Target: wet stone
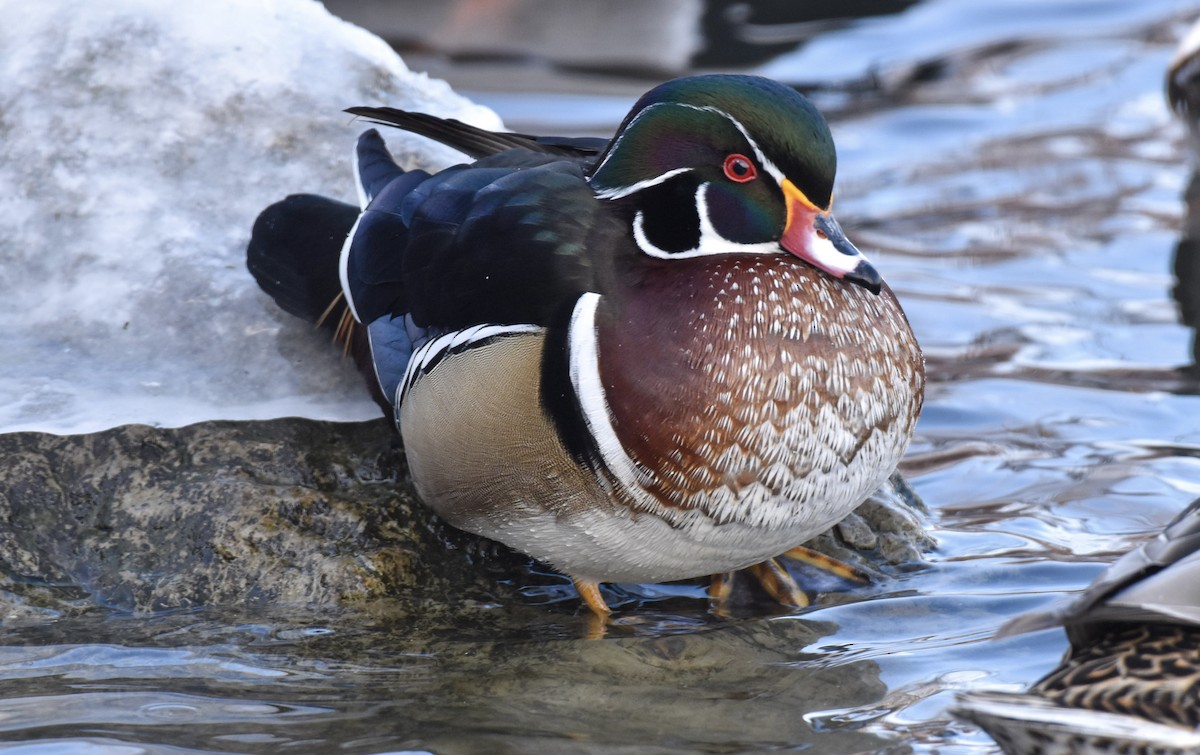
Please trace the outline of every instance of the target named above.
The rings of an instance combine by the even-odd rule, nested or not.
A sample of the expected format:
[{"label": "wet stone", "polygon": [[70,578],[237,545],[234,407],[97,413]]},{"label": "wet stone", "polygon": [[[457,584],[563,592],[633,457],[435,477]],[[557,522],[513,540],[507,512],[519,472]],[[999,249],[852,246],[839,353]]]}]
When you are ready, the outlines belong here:
[{"label": "wet stone", "polygon": [[929,532],[924,503],[898,472],[892,475],[884,486],[860,505],[852,514],[830,530],[809,542],[807,546],[859,567],[879,577],[922,561],[923,554],[936,544]]},{"label": "wet stone", "polygon": [[[384,601],[388,621],[401,621],[417,610],[424,617],[530,601],[528,587],[539,582],[556,584],[566,594],[565,581],[504,546],[446,527],[416,498],[409,483],[403,450],[385,421],[337,423],[293,418],[250,422],[213,421],[175,429],[130,425],[88,435],[0,434],[0,616],[35,620],[101,605],[122,610],[155,611],[203,606],[335,609]],[[929,544],[913,494],[896,478],[845,523],[813,541],[813,546],[877,574],[918,558]]]},{"label": "wet stone", "polygon": [[846,544],[851,547],[863,550],[869,550],[877,547],[879,540],[864,519],[856,513],[851,513],[836,526],[836,532]]},{"label": "wet stone", "polygon": [[[471,565],[472,550],[489,552],[487,560],[504,571],[524,563],[526,559],[441,525],[407,488],[404,456],[384,421],[342,424],[296,419],[263,422],[208,422],[174,430],[132,425],[88,435],[62,436],[34,433],[0,434],[0,521],[0,568],[11,592],[42,608],[70,608],[82,590],[104,605],[141,611],[204,605],[275,605],[325,607],[396,594],[421,601],[446,596],[501,598],[506,590],[489,571]],[[74,591],[68,604],[56,591]]]}]

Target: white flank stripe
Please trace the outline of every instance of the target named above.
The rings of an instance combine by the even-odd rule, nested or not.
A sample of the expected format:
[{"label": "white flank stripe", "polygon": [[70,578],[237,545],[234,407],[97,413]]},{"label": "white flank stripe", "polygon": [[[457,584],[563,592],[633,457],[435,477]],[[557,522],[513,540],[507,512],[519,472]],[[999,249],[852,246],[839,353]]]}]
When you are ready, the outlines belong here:
[{"label": "white flank stripe", "polygon": [[406,366],[402,381],[398,385],[397,392],[393,402],[394,406],[400,407],[409,390],[419,375],[421,369],[428,361],[430,351],[443,339],[432,339],[412,353]]},{"label": "white flank stripe", "polygon": [[571,317],[568,336],[569,362],[569,376],[577,397],[586,424],[598,447],[603,461],[607,468],[628,491],[645,495],[638,482],[643,476],[616,436],[599,373],[595,314],[601,295],[590,291],[582,295],[577,301]]}]

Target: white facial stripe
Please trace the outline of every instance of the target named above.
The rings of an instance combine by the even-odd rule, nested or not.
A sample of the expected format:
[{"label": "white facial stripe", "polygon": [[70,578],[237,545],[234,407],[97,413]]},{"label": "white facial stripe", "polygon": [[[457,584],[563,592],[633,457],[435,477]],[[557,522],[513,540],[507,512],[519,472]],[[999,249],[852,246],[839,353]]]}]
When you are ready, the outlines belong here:
[{"label": "white facial stripe", "polygon": [[774,163],[770,161],[743,125],[735,118],[726,112],[711,106],[705,106],[683,105],[696,110],[715,113],[729,120],[742,135],[754,152],[757,159],[780,186],[785,178],[784,174]]},{"label": "white facial stripe", "polygon": [[520,333],[538,332],[544,328],[531,324],[503,325],[481,324],[457,331],[451,331],[427,342],[412,354],[406,367],[404,376],[398,387],[394,403],[398,407],[411,388],[427,370],[428,366],[438,358],[449,352],[469,348],[471,344],[481,342],[496,336]]},{"label": "white facial stripe", "polygon": [[362,217],[361,212],[344,241],[339,257],[339,277],[346,302],[355,320],[361,323],[362,321],[357,312],[348,281],[348,262],[350,249]]},{"label": "white facial stripe", "polygon": [[730,241],[719,234],[713,225],[709,216],[706,197],[709,184],[705,183],[699,187],[695,196],[696,207],[700,222],[700,238],[697,246],[693,249],[679,252],[668,252],[654,245],[645,234],[643,212],[639,211],[635,216],[633,224],[633,232],[635,241],[643,252],[651,256],[663,259],[683,259],[722,254],[778,254],[781,250],[776,242],[767,242],[755,244],[742,244]]},{"label": "white facial stripe", "polygon": [[588,430],[596,442],[603,462],[607,468],[627,490],[639,490],[638,483],[644,476],[626,452],[615,432],[599,373],[597,339],[595,316],[600,297],[598,293],[588,292],[579,297],[571,316],[568,337],[569,376]]},{"label": "white facial stripe", "polygon": [[[658,103],[645,108],[636,115],[626,126],[617,137],[615,141],[607,152],[603,160],[593,171],[593,175],[600,172],[604,166],[617,150],[621,142],[635,123],[647,113],[656,108],[661,106],[666,103]],[[615,197],[601,197],[604,198],[617,198]]]},{"label": "white facial stripe", "polygon": [[720,235],[713,225],[708,211],[707,198],[707,192],[710,184],[706,183],[699,186],[695,198],[697,211],[700,221],[701,237],[696,251],[702,254],[738,253],[769,254],[779,253],[781,249],[776,241],[753,244],[744,244],[731,241]]},{"label": "white facial stripe", "polygon": [[[715,113],[729,120],[740,133],[750,146],[759,162],[781,187],[785,177],[783,173],[765,154],[743,125],[735,118],[726,112],[715,107],[694,105],[683,103],[672,103],[677,105],[699,111]],[[678,168],[653,178],[638,182],[630,186],[603,190],[596,193],[597,197],[603,199],[617,199],[658,184],[675,175],[692,169],[690,168]],[[664,106],[671,103],[657,103],[646,108],[637,115],[626,127],[593,174],[598,173],[617,150],[624,136],[641,117],[655,108]]]},{"label": "white facial stripe", "polygon": [[643,180],[629,186],[611,189],[606,189],[596,192],[596,197],[600,199],[612,200],[621,198],[642,190],[662,183],[674,176],[691,171],[693,168],[677,168],[652,178]]}]

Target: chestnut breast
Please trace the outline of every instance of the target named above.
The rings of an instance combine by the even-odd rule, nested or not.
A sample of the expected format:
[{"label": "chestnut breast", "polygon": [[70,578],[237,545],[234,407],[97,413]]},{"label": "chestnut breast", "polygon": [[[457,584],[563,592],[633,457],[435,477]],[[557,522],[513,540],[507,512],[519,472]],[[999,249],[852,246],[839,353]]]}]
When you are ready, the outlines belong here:
[{"label": "chestnut breast", "polygon": [[618,296],[606,297],[598,313],[598,346],[601,377],[617,436],[640,472],[641,506],[669,518],[692,518],[699,512],[718,523],[732,521],[778,527],[808,514],[837,521],[886,479],[903,453],[922,403],[924,373],[921,352],[899,304],[886,285],[879,295],[835,279],[790,256],[721,256],[669,261],[653,266]]}]

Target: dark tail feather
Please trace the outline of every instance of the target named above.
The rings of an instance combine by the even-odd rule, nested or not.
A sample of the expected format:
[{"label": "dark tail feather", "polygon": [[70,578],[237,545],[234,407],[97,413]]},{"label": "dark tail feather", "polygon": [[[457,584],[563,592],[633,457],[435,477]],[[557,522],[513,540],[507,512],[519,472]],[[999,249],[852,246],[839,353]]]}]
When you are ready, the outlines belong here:
[{"label": "dark tail feather", "polygon": [[356,365],[364,375],[373,397],[389,417],[393,415],[391,405],[382,395],[374,372],[366,329],[355,324],[342,294],[339,267],[341,249],[359,214],[359,209],[353,205],[315,195],[299,194],[290,196],[264,210],[255,222],[247,249],[247,267],[261,288],[285,311],[330,332],[343,351],[354,358]]},{"label": "dark tail feather", "polygon": [[565,157],[593,157],[606,146],[606,140],[584,137],[538,137],[517,133],[488,131],[456,120],[387,107],[351,107],[344,112],[369,119],[376,123],[393,126],[437,141],[478,159],[516,148]]},{"label": "dark tail feather", "polygon": [[315,324],[340,292],[339,259],[342,246],[359,214],[358,207],[315,195],[300,194],[290,196],[264,210],[255,222],[247,251],[247,267],[260,286],[283,310]]}]

